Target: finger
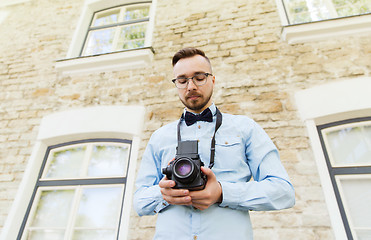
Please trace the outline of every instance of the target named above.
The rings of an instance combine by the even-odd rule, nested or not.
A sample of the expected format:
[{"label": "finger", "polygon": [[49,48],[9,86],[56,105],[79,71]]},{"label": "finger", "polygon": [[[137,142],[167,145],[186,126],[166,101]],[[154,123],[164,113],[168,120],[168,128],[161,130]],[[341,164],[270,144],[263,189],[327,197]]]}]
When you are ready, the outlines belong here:
[{"label": "finger", "polygon": [[169,204],[176,205],[190,205],[192,204],[191,197],[187,196],[183,197],[175,197],[167,196],[163,196],[164,200],[168,202]]},{"label": "finger", "polygon": [[168,162],[168,165],[173,161],[176,159],[174,158]]},{"label": "finger", "polygon": [[189,195],[189,191],[188,190],[180,189],[163,188],[161,188],[161,193],[166,196],[173,197],[184,197]]},{"label": "finger", "polygon": [[171,188],[175,186],[175,182],[172,180],[168,180],[166,177],[166,175],[159,183],[159,187],[162,188]]},{"label": "finger", "polygon": [[192,206],[197,209],[201,210],[201,211],[206,209],[210,206],[206,205],[197,203],[194,203],[192,200]]}]

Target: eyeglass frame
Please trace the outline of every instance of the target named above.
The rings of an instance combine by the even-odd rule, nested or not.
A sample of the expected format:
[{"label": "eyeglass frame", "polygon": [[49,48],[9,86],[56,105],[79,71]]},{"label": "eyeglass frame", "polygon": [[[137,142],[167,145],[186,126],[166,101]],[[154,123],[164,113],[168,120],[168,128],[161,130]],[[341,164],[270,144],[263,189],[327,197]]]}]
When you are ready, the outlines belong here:
[{"label": "eyeglass frame", "polygon": [[[196,86],[203,86],[205,83],[206,85],[207,79],[209,76],[213,76],[213,74],[209,73],[198,73],[191,77],[182,77],[176,78],[171,80],[175,85],[178,89],[183,89],[187,87],[189,83],[190,78]],[[206,78],[205,82],[200,85],[197,84],[194,79],[197,75],[198,76],[200,75],[204,75]],[[181,88],[178,87],[176,83],[176,82],[179,78],[187,80],[186,81],[185,87]]]}]

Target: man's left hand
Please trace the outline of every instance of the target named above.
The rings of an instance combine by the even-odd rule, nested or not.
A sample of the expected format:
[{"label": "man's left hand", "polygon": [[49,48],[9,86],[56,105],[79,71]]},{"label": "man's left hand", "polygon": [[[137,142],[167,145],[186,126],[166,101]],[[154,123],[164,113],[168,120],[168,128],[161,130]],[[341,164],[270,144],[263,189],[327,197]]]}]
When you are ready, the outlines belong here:
[{"label": "man's left hand", "polygon": [[220,184],[217,180],[215,175],[210,168],[201,167],[201,171],[207,176],[207,181],[206,185],[204,189],[199,191],[190,191],[189,194],[190,198],[191,196],[192,206],[200,210],[204,210],[208,208],[212,205],[218,202],[222,202],[222,188]]}]

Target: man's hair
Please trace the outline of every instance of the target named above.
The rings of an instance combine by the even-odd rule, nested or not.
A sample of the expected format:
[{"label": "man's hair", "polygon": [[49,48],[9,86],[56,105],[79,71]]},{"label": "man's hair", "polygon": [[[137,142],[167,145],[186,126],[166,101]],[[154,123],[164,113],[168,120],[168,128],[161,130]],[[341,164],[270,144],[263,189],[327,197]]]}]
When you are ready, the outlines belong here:
[{"label": "man's hair", "polygon": [[175,65],[180,59],[192,57],[196,55],[200,55],[206,59],[210,64],[210,68],[211,66],[211,64],[209,59],[202,50],[195,48],[191,48],[192,47],[188,48],[184,48],[180,50],[176,53],[174,55],[172,61],[172,65],[175,66]]}]

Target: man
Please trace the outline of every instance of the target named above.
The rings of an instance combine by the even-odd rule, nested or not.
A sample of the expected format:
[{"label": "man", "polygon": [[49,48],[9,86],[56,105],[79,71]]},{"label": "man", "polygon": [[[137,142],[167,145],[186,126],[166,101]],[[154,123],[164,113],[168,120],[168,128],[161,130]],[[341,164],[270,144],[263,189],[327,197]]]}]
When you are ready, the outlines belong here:
[{"label": "man", "polygon": [[[198,154],[207,167],[210,163],[212,138],[215,132],[218,111],[212,100],[212,95],[215,82],[210,61],[201,50],[193,48],[186,48],[177,52],[173,58],[173,72],[175,77],[173,81],[178,89],[178,95],[185,108],[184,113],[180,120],[164,126],[153,133],[144,153],[136,184],[137,188],[134,198],[134,207],[139,215],[150,215],[158,213],[156,231],[154,239],[169,240],[197,239],[202,240],[244,240],[253,239],[252,229],[248,210],[262,211],[288,208],[294,205],[294,190],[287,174],[280,161],[277,149],[262,128],[252,120],[245,116],[222,114],[222,123],[215,135],[215,152],[214,165],[211,169],[206,167],[200,168],[208,180],[203,190],[175,189],[176,182],[162,175],[162,168],[166,168],[174,158],[176,154],[178,126],[181,140],[198,140]],[[210,115],[211,119],[194,122],[186,119],[192,114],[200,116]]]}]

